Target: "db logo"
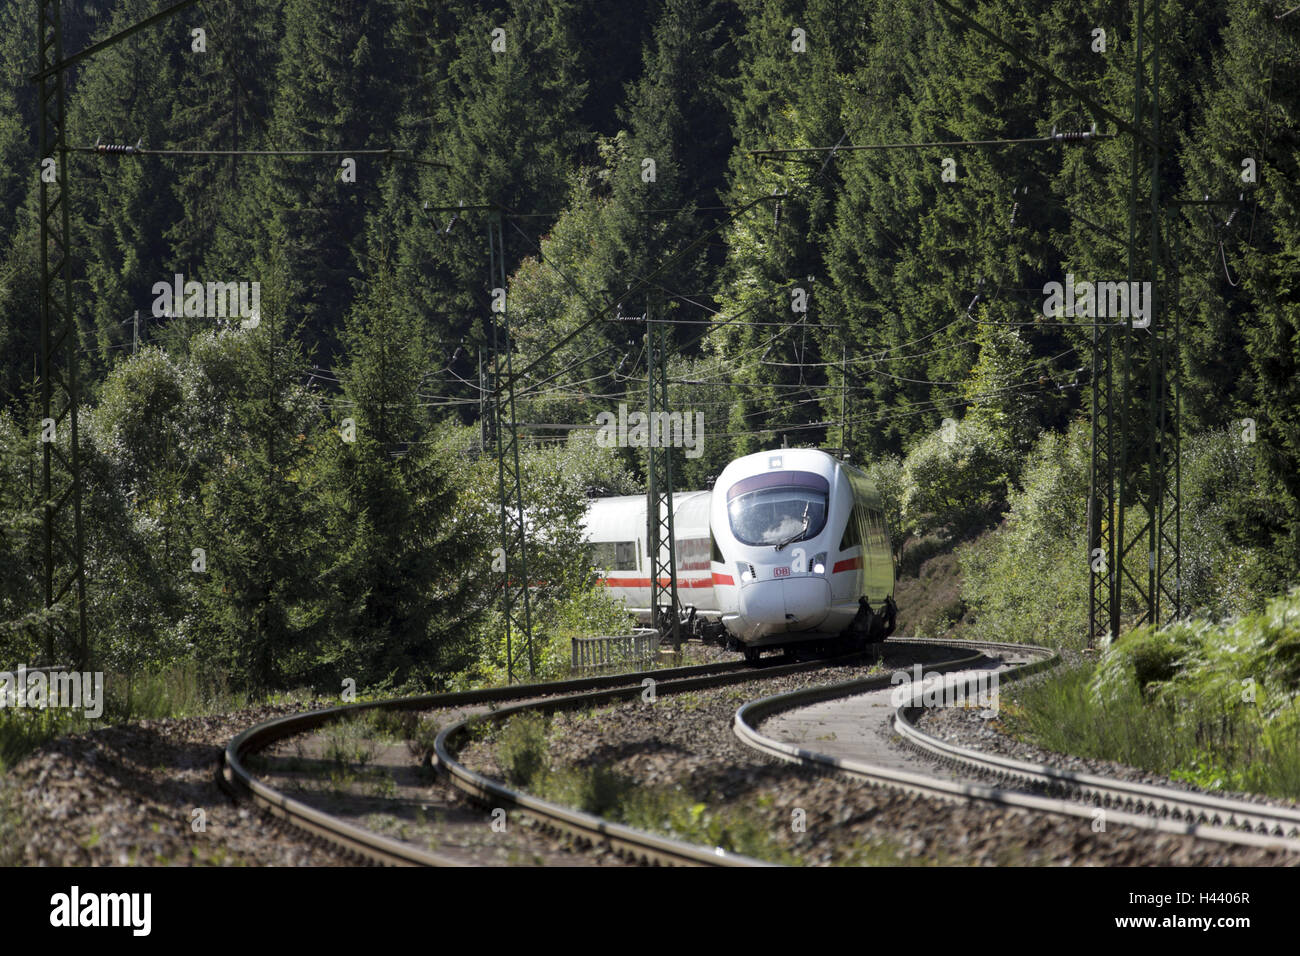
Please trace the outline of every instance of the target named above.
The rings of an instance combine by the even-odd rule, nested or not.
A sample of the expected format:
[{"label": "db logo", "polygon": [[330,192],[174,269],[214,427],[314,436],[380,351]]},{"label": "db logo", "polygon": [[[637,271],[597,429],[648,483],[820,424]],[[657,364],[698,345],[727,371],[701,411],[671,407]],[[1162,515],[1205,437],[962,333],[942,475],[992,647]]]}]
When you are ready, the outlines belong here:
[{"label": "db logo", "polygon": [[773,571],[774,577],[780,577],[789,576],[792,570],[788,567],[775,567]]}]

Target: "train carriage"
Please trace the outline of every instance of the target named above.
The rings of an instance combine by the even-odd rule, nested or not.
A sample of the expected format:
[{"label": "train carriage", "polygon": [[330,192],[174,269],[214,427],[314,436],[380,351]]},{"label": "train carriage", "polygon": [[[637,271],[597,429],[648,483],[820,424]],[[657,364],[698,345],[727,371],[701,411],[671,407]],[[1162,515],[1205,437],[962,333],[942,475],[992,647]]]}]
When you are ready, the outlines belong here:
[{"label": "train carriage", "polygon": [[[831,637],[862,643],[886,638],[895,625],[894,571],[888,531],[879,494],[866,474],[820,450],[784,449],[745,456],[729,463],[710,490],[674,494],[674,523],[679,601],[695,611],[693,620],[707,629],[720,627],[752,657],[763,649]],[[584,520],[594,565],[601,570],[603,583],[644,623],[652,620],[645,496],[627,496],[592,500]]]}]

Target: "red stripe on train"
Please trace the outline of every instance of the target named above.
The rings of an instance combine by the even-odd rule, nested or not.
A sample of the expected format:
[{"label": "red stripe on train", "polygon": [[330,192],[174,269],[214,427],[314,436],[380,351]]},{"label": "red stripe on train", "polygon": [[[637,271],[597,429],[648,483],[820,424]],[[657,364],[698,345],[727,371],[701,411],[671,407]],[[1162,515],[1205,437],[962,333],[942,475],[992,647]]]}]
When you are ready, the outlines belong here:
[{"label": "red stripe on train", "polygon": [[[625,578],[615,579],[611,578],[603,579],[600,583],[608,587],[627,588],[650,588],[652,579],[647,578]],[[707,588],[712,587],[713,581],[707,578],[689,579],[678,578],[678,586],[684,588]],[[661,585],[666,587],[670,585],[670,579],[664,578],[659,580]]]},{"label": "red stripe on train", "polygon": [[833,565],[832,573],[838,573],[842,571],[854,570],[862,567],[862,561],[861,556],[838,561]]},{"label": "red stripe on train", "polygon": [[712,574],[712,583],[715,585],[719,585],[734,586],[734,580],[731,575],[714,572]]}]

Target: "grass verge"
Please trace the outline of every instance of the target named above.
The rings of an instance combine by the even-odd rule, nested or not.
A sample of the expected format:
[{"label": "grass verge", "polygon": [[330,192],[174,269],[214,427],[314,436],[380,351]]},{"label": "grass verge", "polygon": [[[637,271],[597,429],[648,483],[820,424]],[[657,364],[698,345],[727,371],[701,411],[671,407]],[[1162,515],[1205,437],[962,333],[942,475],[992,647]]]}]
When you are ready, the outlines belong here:
[{"label": "grass verge", "polygon": [[1300,800],[1300,727],[1289,721],[1270,722],[1254,708],[1226,708],[1204,700],[1186,699],[1176,702],[1157,700],[1130,684],[1102,697],[1094,693],[1095,665],[1078,665],[1017,690],[1014,701],[1004,701],[1002,724],[1015,737],[1055,752],[1118,762],[1184,781],[1209,790],[1244,791]]}]

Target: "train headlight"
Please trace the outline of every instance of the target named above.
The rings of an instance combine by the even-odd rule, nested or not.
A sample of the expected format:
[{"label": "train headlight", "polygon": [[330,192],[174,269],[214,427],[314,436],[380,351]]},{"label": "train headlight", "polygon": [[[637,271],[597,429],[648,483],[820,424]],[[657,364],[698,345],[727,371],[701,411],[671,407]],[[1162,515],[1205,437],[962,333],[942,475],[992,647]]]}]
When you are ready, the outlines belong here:
[{"label": "train headlight", "polygon": [[737,567],[740,583],[745,584],[756,579],[756,570],[752,564],[745,562],[738,562]]},{"label": "train headlight", "polygon": [[813,574],[822,575],[825,571],[827,556],[827,552],[821,552],[813,557],[810,564],[810,569]]}]

